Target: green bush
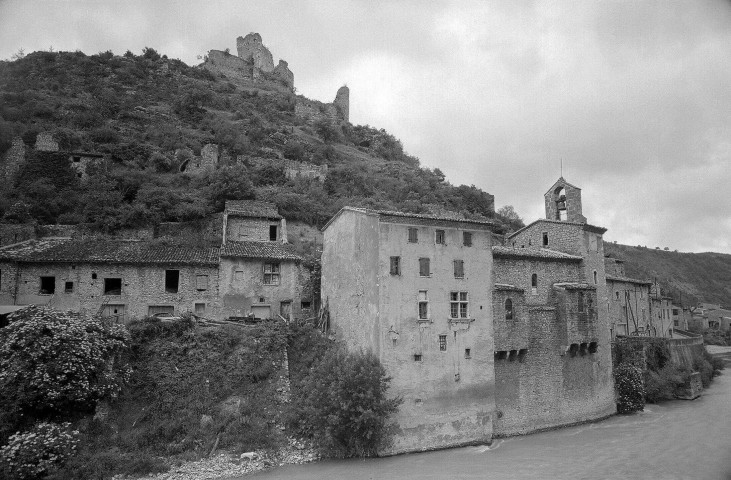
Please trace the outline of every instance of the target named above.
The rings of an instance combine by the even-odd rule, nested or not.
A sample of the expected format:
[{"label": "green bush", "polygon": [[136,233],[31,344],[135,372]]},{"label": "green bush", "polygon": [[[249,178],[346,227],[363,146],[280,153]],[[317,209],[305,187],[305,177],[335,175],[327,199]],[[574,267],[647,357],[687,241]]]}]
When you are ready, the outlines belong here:
[{"label": "green bush", "polygon": [[674,399],[677,389],[682,386],[689,376],[689,373],[671,364],[668,364],[657,372],[650,370],[646,370],[644,374],[645,394],[645,400],[649,403],[657,403],[661,401]]},{"label": "green bush", "polygon": [[126,327],[119,325],[105,325],[100,320],[69,312],[60,312],[44,307],[30,306],[8,316],[9,325],[0,329],[0,443],[19,426],[31,419],[59,418],[66,419],[84,412],[93,412],[98,401],[115,397],[131,373],[129,367],[120,361],[120,356],[128,346],[130,337]]},{"label": "green bush", "polygon": [[645,393],[642,370],[635,366],[625,363],[619,365],[614,369],[615,385],[617,392],[617,409],[618,413],[632,413],[644,410],[645,400]]},{"label": "green bush", "polygon": [[402,400],[386,397],[390,380],[378,359],[371,353],[349,353],[340,348],[333,348],[316,364],[297,392],[293,392],[294,399],[288,417],[288,423],[299,435],[312,439],[320,449],[331,455],[348,457],[376,455],[379,446],[389,441],[388,417],[396,412]]},{"label": "green bush", "polygon": [[79,431],[71,431],[71,423],[57,424],[44,422],[36,425],[29,431],[16,433],[10,437],[7,444],[0,449],[0,477],[7,480],[20,480],[41,478],[51,471],[63,465],[74,453],[77,447]]}]

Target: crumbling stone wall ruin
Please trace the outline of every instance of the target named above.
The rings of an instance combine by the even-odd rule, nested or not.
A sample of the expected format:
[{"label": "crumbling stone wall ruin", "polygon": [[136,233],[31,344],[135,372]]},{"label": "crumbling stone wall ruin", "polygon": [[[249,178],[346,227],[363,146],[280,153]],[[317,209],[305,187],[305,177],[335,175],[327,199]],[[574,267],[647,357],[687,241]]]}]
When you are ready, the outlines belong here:
[{"label": "crumbling stone wall ruin", "polygon": [[[208,171],[209,172],[215,170],[218,166],[220,157],[219,154],[219,148],[217,144],[207,144],[202,147],[200,156],[194,156],[192,152],[188,148],[188,152],[191,158],[183,162],[180,167],[180,171],[194,174]],[[180,151],[181,150],[176,150],[176,157]]]},{"label": "crumbling stone wall ruin", "polygon": [[269,159],[253,157],[247,159],[249,164],[255,167],[261,167],[270,166],[281,167],[284,171],[285,175],[288,179],[293,180],[299,177],[302,178],[316,179],[324,183],[328,170],[328,165],[317,165],[307,162],[302,162],[284,159]]},{"label": "crumbling stone wall ruin", "polygon": [[335,99],[333,103],[324,103],[302,97],[296,98],[295,111],[295,115],[310,122],[315,122],[323,120],[335,123],[345,122],[349,122],[349,89],[344,84],[337,92]]},{"label": "crumbling stone wall ruin", "polygon": [[273,58],[271,53],[263,44],[261,34],[251,32],[245,37],[238,36],[237,41],[237,48],[238,56],[244,60],[253,64],[254,68],[267,72],[274,71]]},{"label": "crumbling stone wall ruin", "polygon": [[3,160],[3,167],[0,171],[5,182],[10,182],[16,175],[25,159],[26,150],[26,146],[21,137],[17,137],[12,140],[11,148],[6,153]]},{"label": "crumbling stone wall ruin", "polygon": [[35,148],[38,151],[55,152],[59,151],[59,144],[55,141],[51,132],[42,132],[37,135],[36,141]]}]

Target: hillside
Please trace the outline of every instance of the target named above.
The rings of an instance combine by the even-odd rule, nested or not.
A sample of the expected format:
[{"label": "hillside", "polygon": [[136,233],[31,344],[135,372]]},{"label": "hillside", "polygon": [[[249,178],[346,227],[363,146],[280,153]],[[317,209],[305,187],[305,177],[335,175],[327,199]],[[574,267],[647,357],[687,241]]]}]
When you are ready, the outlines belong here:
[{"label": "hillside", "polygon": [[[192,67],[146,47],[141,55],[104,53],[89,55],[79,52],[35,52],[14,61],[0,61],[0,171],[5,173],[5,186],[0,193],[0,223],[81,224],[94,231],[109,233],[125,228],[136,228],[168,221],[192,221],[221,210],[225,199],[253,198],[275,202],[286,218],[321,227],[343,204],[422,213],[447,212],[472,218],[493,218],[510,228],[511,222],[494,213],[493,196],[473,186],[452,186],[438,169],[420,168],[418,159],[405,153],[400,141],[381,129],[299,115],[295,106],[304,105],[316,116],[325,105],[297,95],[272,76],[251,83],[200,67]],[[69,152],[90,152],[104,155],[87,166],[84,178],[77,178],[67,167]],[[16,137],[22,138],[26,161],[17,172],[13,172],[9,153]],[[33,147],[39,132],[51,132],[61,152],[39,151]],[[215,151],[216,169],[192,171],[187,167],[208,157]],[[311,172],[327,172],[323,179],[289,174],[286,165]]]},{"label": "hillside", "polygon": [[617,244],[605,243],[605,252],[624,260],[626,273],[629,277],[656,280],[666,294],[673,297],[675,303],[685,306],[694,306],[699,302],[717,303],[727,307],[731,306],[731,255],[716,253],[684,253]]}]

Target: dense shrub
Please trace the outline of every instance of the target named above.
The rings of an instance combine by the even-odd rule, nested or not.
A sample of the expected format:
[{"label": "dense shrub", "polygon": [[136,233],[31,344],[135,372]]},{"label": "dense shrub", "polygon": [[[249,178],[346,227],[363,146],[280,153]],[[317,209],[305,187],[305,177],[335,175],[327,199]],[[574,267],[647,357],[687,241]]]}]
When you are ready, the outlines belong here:
[{"label": "dense shrub", "polygon": [[643,374],[641,369],[633,365],[627,363],[623,363],[614,368],[615,385],[617,392],[617,409],[618,413],[632,413],[643,410],[645,404]]},{"label": "dense shrub", "polygon": [[70,423],[57,424],[44,422],[36,425],[29,431],[16,433],[10,437],[6,445],[0,448],[0,478],[8,480],[29,480],[41,478],[55,469],[63,465],[74,453],[77,447],[79,431],[72,431]]},{"label": "dense shrub", "polygon": [[673,365],[669,364],[658,371],[646,370],[644,374],[645,396],[646,402],[653,403],[657,403],[661,401],[674,399],[676,391],[682,386],[687,379],[690,373]]},{"label": "dense shrub", "polygon": [[378,359],[371,353],[349,353],[340,348],[333,348],[314,366],[312,371],[295,394],[289,418],[289,424],[298,434],[311,439],[324,451],[335,456],[368,456],[375,455],[379,446],[389,441],[388,417],[397,411],[401,398],[388,398],[386,394],[390,380]]}]

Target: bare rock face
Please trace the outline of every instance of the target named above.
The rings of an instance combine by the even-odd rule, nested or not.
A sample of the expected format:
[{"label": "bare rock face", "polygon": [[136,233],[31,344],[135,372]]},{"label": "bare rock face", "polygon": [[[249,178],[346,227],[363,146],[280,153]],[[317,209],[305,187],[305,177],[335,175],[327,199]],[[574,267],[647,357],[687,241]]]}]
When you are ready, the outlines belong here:
[{"label": "bare rock face", "polygon": [[345,122],[349,122],[349,89],[346,84],[338,89],[335,99],[333,103],[338,111],[341,117]]},{"label": "bare rock face", "polygon": [[243,37],[237,37],[237,51],[239,57],[246,61],[251,61],[254,67],[266,72],[272,72],[274,68],[272,53],[263,45],[261,35],[257,33],[251,33]]}]

